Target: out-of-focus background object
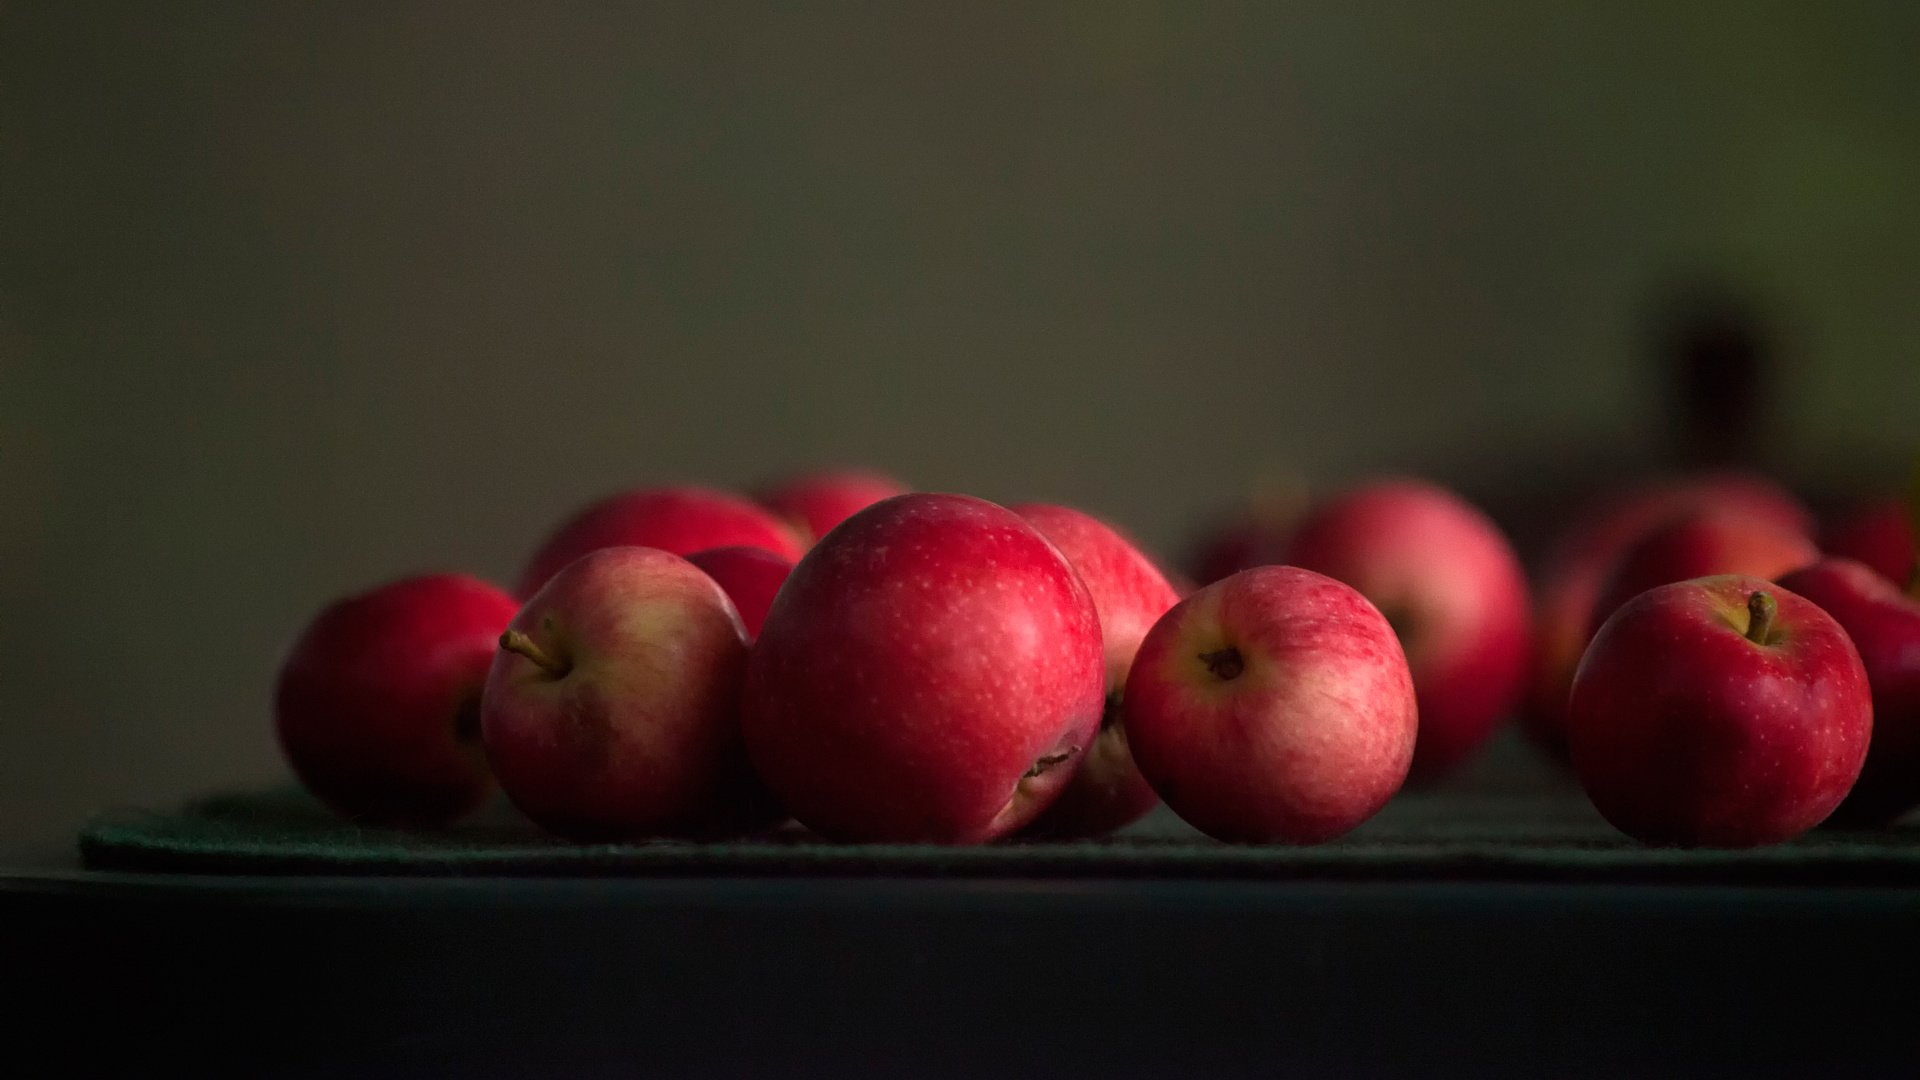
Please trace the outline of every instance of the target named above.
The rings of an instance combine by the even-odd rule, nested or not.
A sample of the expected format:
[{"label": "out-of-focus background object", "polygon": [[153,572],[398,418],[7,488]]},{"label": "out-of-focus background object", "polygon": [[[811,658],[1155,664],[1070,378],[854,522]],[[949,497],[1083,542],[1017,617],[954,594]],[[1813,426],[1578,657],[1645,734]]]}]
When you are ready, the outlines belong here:
[{"label": "out-of-focus background object", "polygon": [[53,835],[104,803],[163,803],[192,790],[283,777],[266,714],[273,669],[300,626],[329,598],[405,573],[442,566],[507,579],[559,516],[614,488],[683,479],[737,486],[814,463],[867,464],[928,487],[1083,504],[1166,552],[1275,471],[1335,483],[1381,469],[1426,472],[1486,504],[1526,548],[1573,490],[1680,460],[1756,459],[1816,493],[1895,488],[1909,463],[1920,391],[1920,132],[1920,7],[1906,3],[1601,5],[1569,11],[1504,0],[1447,7],[1089,2],[1028,8],[737,4],[175,5],[8,3],[0,17],[0,838]]}]

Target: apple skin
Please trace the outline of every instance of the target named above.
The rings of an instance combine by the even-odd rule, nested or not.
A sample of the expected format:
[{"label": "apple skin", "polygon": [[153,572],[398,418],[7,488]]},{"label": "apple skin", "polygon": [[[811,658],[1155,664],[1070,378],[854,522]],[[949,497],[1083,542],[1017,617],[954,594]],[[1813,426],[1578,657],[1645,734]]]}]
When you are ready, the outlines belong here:
[{"label": "apple skin", "polygon": [[875,503],[912,490],[907,485],[889,476],[868,470],[834,469],[797,475],[763,488],[756,495],[757,502],[795,525],[809,543],[815,542],[848,517]]},{"label": "apple skin", "polygon": [[1399,790],[1409,771],[1419,730],[1414,680],[1399,641],[1383,615],[1359,592],[1329,577],[1291,566],[1249,569],[1193,593],[1160,618],[1142,641],[1126,684],[1126,725],[1140,771],[1181,819],[1211,836],[1229,842],[1311,844],[1339,837],[1372,816]]},{"label": "apple skin", "polygon": [[1916,538],[1913,531],[1911,512],[1904,501],[1889,499],[1859,508],[1835,520],[1822,532],[1821,547],[1829,555],[1849,558],[1865,564],[1898,586],[1905,587],[1914,579],[1916,570]]},{"label": "apple skin", "polygon": [[1160,801],[1133,763],[1123,718],[1125,682],[1141,640],[1157,619],[1178,601],[1178,595],[1152,561],[1114,527],[1090,515],[1064,506],[1030,503],[1011,507],[1059,549],[1090,591],[1099,619],[1105,651],[1106,703],[1099,731],[1059,797],[1027,829],[1028,834],[1062,839],[1102,835],[1137,820]]},{"label": "apple skin", "polygon": [[[505,794],[532,821],[558,836],[581,841],[610,841],[673,835],[708,835],[744,828],[766,808],[747,767],[739,725],[739,698],[749,648],[739,617],[719,584],[685,559],[656,549],[626,546],[598,549],[569,564],[529,600],[500,639],[481,702],[482,734],[489,760]],[[542,663],[509,647],[512,635],[522,635],[547,661]]]},{"label": "apple skin", "polygon": [[1660,585],[1712,575],[1734,574],[1770,580],[1819,560],[1820,552],[1805,534],[1783,529],[1768,519],[1722,509],[1690,512],[1660,525],[1629,547],[1614,566],[1594,606],[1591,624],[1595,629],[1623,604],[1639,594]]},{"label": "apple skin", "polygon": [[[1781,842],[1811,829],[1832,813],[1853,786],[1868,752],[1873,712],[1867,676],[1855,647],[1839,624],[1810,600],[1755,576],[1721,575],[1663,585],[1633,598],[1601,626],[1579,667],[1570,699],[1568,735],[1575,773],[1599,812],[1619,830],[1645,843],[1670,846],[1746,847]],[[1754,594],[1770,595],[1777,609],[1765,645],[1748,640]]]},{"label": "apple skin", "polygon": [[1900,590],[1873,568],[1852,559],[1830,558],[1782,577],[1779,584],[1820,606],[1846,631],[1860,655],[1871,690],[1873,706],[1873,736],[1864,767],[1855,786],[1827,823],[1845,826],[1876,826],[1890,823],[1920,804],[1920,600]]},{"label": "apple skin", "polygon": [[611,546],[646,546],[682,556],[717,547],[736,546],[758,547],[797,561],[804,547],[788,525],[757,505],[725,492],[694,486],[680,486],[638,490],[615,495],[588,506],[563,523],[537,550],[520,577],[519,596],[528,597],[564,566],[591,551]]},{"label": "apple skin", "polygon": [[1795,496],[1770,480],[1742,473],[1709,473],[1661,482],[1604,498],[1576,516],[1545,555],[1535,591],[1534,654],[1521,724],[1533,742],[1557,760],[1566,761],[1565,716],[1573,675],[1596,623],[1593,610],[1616,562],[1636,541],[1671,519],[1693,511],[1711,509],[1755,515],[1775,523],[1782,530],[1808,534],[1814,517]]},{"label": "apple skin", "polygon": [[1487,517],[1452,493],[1428,483],[1389,479],[1357,488],[1311,511],[1296,532],[1287,555],[1290,564],[1325,574],[1354,587],[1380,609],[1399,633],[1419,697],[1420,733],[1411,775],[1414,781],[1431,781],[1457,766],[1492,735],[1518,704],[1529,662],[1531,612],[1524,573],[1507,539]]},{"label": "apple skin", "polygon": [[838,525],[800,561],[774,601],[749,664],[743,721],[752,762],[773,792],[802,824],[831,839],[859,841],[974,843],[1009,834],[1029,823],[1064,787],[1099,728],[1106,667],[1098,614],[1085,585],[1054,546],[1022,518],[999,505],[963,495],[916,493],[883,500]]},{"label": "apple skin", "polygon": [[793,568],[793,562],[775,553],[756,547],[734,546],[710,549],[692,554],[686,558],[719,583],[733,604],[743,623],[749,642],[756,639],[774,598]]},{"label": "apple skin", "polygon": [[449,824],[475,809],[494,788],[481,748],[478,720],[481,689],[500,634],[519,607],[510,595],[491,584],[463,575],[437,574],[400,580],[334,603],[321,612],[297,641],[279,673],[274,699],[277,737],[287,759],[304,786],[341,817],[369,824],[431,827]]}]

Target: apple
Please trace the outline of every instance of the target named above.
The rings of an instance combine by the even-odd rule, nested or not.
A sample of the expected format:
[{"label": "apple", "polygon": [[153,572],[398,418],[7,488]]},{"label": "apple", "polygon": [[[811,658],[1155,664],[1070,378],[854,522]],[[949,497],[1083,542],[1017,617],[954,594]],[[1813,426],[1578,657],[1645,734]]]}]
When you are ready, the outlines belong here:
[{"label": "apple", "polygon": [[666,835],[705,835],[743,827],[762,810],[742,747],[738,705],[749,645],[738,615],[719,584],[682,557],[651,548],[625,546],[598,549],[569,564],[536,592],[500,637],[482,699],[481,728],[487,756],[505,794],[529,819],[556,835],[576,840],[611,841]]},{"label": "apple", "polygon": [[757,637],[774,597],[792,569],[793,563],[784,557],[761,548],[734,546],[710,549],[687,556],[688,560],[715,580],[727,594],[740,617],[750,642]]},{"label": "apple", "polygon": [[757,505],[726,493],[695,485],[638,490],[616,495],[590,505],[562,524],[537,550],[520,577],[520,596],[529,596],[568,563],[596,549],[614,546],[646,546],[683,556],[715,547],[746,546],[762,548],[791,560],[798,559],[804,547],[787,525]]},{"label": "apple", "polygon": [[1483,744],[1518,703],[1528,665],[1530,609],[1524,572],[1503,534],[1483,514],[1453,494],[1429,483],[1390,479],[1357,488],[1309,512],[1289,544],[1288,563],[1331,576],[1355,588],[1381,610],[1399,635],[1419,698],[1420,732],[1411,777],[1428,781],[1452,769]]},{"label": "apple", "polygon": [[829,838],[857,841],[979,842],[1014,832],[1031,821],[1063,788],[1099,730],[1105,686],[1105,660],[1098,613],[1085,585],[1055,547],[1022,518],[1001,506],[964,495],[916,493],[883,500],[839,524],[800,561],[772,604],[749,664],[742,719],[752,761],[772,791],[801,823]]},{"label": "apple", "polygon": [[1379,610],[1355,589],[1325,576],[1291,566],[1249,569],[1195,592],[1166,613],[1142,640],[1126,684],[1126,728],[1138,768],[1179,817],[1211,836],[1231,842],[1317,843],[1341,836],[1377,812],[1402,785],[1414,756],[1419,730],[1414,677],[1393,629]]},{"label": "apple", "polygon": [[1762,579],[1743,575],[1719,575],[1663,585],[1634,597],[1605,621],[1585,653],[1571,692],[1567,732],[1575,774],[1600,813],[1622,833],[1657,845],[1743,847],[1784,841],[1811,829],[1832,813],[1852,787],[1867,755],[1874,716],[1868,679],[1859,654],[1840,625],[1812,601]]},{"label": "apple", "polygon": [[1904,592],[1868,565],[1851,559],[1830,558],[1782,577],[1779,584],[1818,605],[1846,631],[1860,655],[1870,687],[1873,706],[1873,734],[1865,765],[1855,786],[1830,819],[1831,824],[1867,826],[1887,824],[1920,804],[1920,596]]},{"label": "apple", "polygon": [[1701,509],[1717,509],[1765,517],[1783,529],[1807,534],[1813,522],[1810,512],[1790,493],[1765,478],[1741,473],[1711,473],[1664,481],[1605,497],[1575,515],[1546,553],[1535,589],[1534,654],[1522,718],[1522,729],[1555,758],[1565,761],[1565,712],[1573,674],[1595,625],[1593,609],[1620,555],[1649,532],[1673,518]]},{"label": "apple", "polygon": [[323,610],[297,640],[279,673],[274,699],[277,736],[286,758],[305,787],[340,816],[369,824],[428,827],[448,824],[475,809],[494,788],[480,745],[479,701],[496,640],[519,606],[511,596],[491,584],[463,575],[440,574],[407,578],[337,602]]},{"label": "apple", "polygon": [[1655,586],[1712,575],[1735,574],[1770,580],[1818,560],[1819,550],[1805,534],[1783,529],[1769,519],[1723,509],[1690,512],[1659,526],[1627,548],[1611,571],[1594,606],[1591,625],[1595,628],[1625,602]]},{"label": "apple", "polygon": [[1916,566],[1916,540],[1911,513],[1906,503],[1896,498],[1857,508],[1832,522],[1822,533],[1821,547],[1827,554],[1853,559],[1868,566],[1897,585],[1906,586],[1920,575],[1920,566]]},{"label": "apple", "polygon": [[801,474],[770,485],[759,491],[756,497],[759,503],[794,524],[810,543],[816,541],[849,516],[875,503],[910,490],[904,483],[879,473],[853,469],[837,469]]},{"label": "apple", "polygon": [[1011,507],[1059,549],[1090,591],[1098,617],[1105,650],[1106,702],[1099,729],[1060,796],[1028,827],[1028,833],[1059,838],[1093,836],[1110,832],[1140,818],[1159,800],[1133,763],[1122,718],[1125,681],[1140,642],[1155,621],[1179,600],[1172,586],[1140,549],[1112,526],[1092,516],[1064,506],[1032,503]]}]

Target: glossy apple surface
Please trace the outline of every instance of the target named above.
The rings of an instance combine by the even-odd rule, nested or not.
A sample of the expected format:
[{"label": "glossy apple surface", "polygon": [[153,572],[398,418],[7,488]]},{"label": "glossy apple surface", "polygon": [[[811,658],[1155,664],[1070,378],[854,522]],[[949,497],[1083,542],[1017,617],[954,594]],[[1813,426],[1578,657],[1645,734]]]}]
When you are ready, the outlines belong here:
[{"label": "glossy apple surface", "polygon": [[832,839],[976,843],[1013,832],[1030,822],[1059,794],[1098,731],[1104,697],[1105,659],[1097,611],[1086,587],[1056,548],[1021,517],[996,504],[967,496],[925,493],[896,496],[861,511],[830,532],[800,561],[774,601],[749,664],[744,720],[749,749],[762,778],[801,823]]},{"label": "glossy apple surface", "polygon": [[1783,842],[1812,828],[1832,813],[1853,786],[1868,752],[1873,713],[1868,680],[1858,652],[1840,625],[1816,604],[1780,586],[1752,576],[1724,575],[1671,583],[1637,595],[1602,624],[1577,672],[1569,707],[1568,738],[1575,772],[1598,811],[1620,830],[1648,844],[1741,847]]}]

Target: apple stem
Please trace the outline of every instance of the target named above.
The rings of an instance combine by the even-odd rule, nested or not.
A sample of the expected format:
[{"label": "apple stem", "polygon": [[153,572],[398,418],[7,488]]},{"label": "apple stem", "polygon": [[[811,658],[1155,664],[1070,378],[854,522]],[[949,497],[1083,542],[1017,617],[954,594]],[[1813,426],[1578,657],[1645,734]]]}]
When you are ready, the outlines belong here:
[{"label": "apple stem", "polygon": [[1766,644],[1773,625],[1774,618],[1777,611],[1777,603],[1771,595],[1763,591],[1756,591],[1750,595],[1747,606],[1750,619],[1746,634],[1747,639],[1757,644]]},{"label": "apple stem", "polygon": [[1244,659],[1237,649],[1230,646],[1220,650],[1199,655],[1199,659],[1206,665],[1210,673],[1223,681],[1229,681],[1238,677],[1244,670]]},{"label": "apple stem", "polygon": [[516,630],[508,629],[500,635],[499,644],[501,648],[523,656],[556,678],[564,676],[570,669],[568,665],[556,659],[543,649],[528,636]]}]

